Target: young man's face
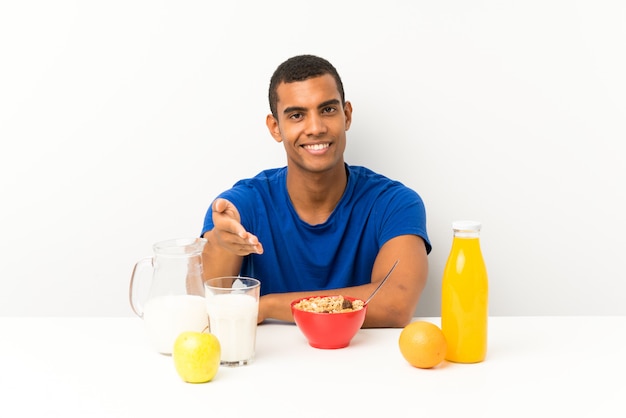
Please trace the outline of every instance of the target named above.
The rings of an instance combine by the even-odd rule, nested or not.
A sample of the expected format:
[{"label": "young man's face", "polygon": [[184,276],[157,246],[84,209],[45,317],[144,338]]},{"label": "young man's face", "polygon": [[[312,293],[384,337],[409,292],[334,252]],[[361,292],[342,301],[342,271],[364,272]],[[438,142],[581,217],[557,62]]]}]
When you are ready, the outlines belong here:
[{"label": "young man's face", "polygon": [[278,99],[277,108],[277,120],[270,114],[267,118],[267,126],[275,140],[284,144],[290,166],[294,166],[303,170],[320,173],[335,168],[339,164],[343,165],[343,155],[346,144],[346,131],[350,128],[352,108],[348,101],[342,108],[341,99],[334,78],[327,74],[300,82],[286,83],[279,84],[277,90]]}]

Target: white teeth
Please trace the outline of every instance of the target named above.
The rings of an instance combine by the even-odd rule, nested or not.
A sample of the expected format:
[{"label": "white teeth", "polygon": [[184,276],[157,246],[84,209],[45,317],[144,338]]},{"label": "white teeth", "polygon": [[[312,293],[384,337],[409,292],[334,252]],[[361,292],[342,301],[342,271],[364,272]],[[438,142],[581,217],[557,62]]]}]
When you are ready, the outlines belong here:
[{"label": "white teeth", "polygon": [[306,145],[305,147],[306,149],[317,150],[321,150],[329,147],[329,144],[314,144],[310,145]]}]

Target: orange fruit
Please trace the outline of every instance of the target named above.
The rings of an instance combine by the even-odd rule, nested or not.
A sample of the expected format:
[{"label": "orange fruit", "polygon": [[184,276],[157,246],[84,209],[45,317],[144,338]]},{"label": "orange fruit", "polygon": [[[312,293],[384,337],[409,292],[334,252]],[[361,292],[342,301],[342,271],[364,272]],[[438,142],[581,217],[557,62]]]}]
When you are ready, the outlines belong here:
[{"label": "orange fruit", "polygon": [[414,321],[403,328],[400,334],[398,343],[400,351],[407,362],[413,366],[419,368],[431,368],[436,366],[443,361],[447,350],[447,342],[443,333],[437,325],[426,321]]}]

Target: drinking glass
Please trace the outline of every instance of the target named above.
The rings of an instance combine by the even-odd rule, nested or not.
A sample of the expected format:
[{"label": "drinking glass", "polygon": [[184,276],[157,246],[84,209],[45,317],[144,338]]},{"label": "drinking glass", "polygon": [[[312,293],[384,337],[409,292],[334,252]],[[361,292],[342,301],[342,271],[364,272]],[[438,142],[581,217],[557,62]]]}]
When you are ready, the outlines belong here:
[{"label": "drinking glass", "polygon": [[208,279],[205,283],[205,298],[207,310],[209,317],[209,331],[218,338],[221,348],[221,365],[232,367],[246,365],[252,362],[255,354],[255,348],[260,288],[260,281],[254,278],[235,276],[227,276]]}]

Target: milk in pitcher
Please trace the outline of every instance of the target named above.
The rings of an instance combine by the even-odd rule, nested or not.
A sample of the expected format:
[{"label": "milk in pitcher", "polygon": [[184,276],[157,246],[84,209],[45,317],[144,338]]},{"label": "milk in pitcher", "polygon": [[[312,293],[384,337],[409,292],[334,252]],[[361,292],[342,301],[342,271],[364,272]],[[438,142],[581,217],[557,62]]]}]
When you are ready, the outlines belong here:
[{"label": "milk in pitcher", "polygon": [[176,294],[174,295],[165,295],[152,298],[147,301],[144,309],[143,318],[148,337],[157,351],[163,354],[171,354],[174,342],[180,333],[187,331],[191,331],[202,332],[208,325],[208,320],[206,306],[204,297],[195,295]]}]

